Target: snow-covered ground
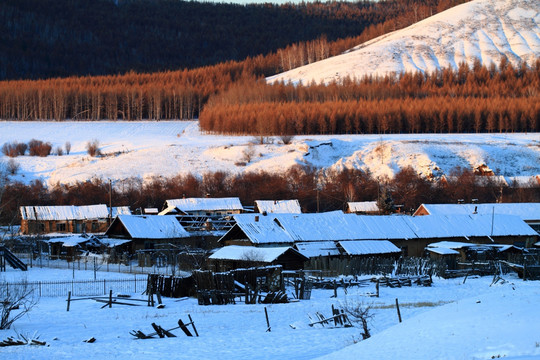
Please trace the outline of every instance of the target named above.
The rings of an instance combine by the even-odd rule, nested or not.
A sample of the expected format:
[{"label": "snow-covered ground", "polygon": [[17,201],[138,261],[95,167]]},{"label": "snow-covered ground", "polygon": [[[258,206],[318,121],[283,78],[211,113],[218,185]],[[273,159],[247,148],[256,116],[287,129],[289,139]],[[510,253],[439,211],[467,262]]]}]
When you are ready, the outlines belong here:
[{"label": "snow-covered ground", "polygon": [[[72,183],[93,178],[111,179],[119,189],[123,180],[134,177],[146,180],[155,177],[171,177],[175,175],[191,173],[196,175],[219,170],[232,173],[255,171],[281,172],[294,165],[310,165],[321,168],[356,168],[370,171],[375,176],[392,176],[402,168],[411,165],[419,174],[439,176],[450,173],[455,166],[471,169],[484,163],[499,175],[527,180],[540,174],[540,133],[506,134],[450,134],[371,135],[296,136],[290,145],[284,145],[278,137],[269,138],[269,142],[259,145],[256,138],[249,136],[220,136],[201,133],[197,121],[125,122],[0,122],[0,146],[14,141],[27,143],[32,139],[52,142],[53,148],[64,147],[66,142],[72,143],[70,155],[41,157],[20,156],[12,160],[20,166],[18,173],[12,179],[28,183],[36,179],[52,185],[58,183]],[[86,144],[95,139],[99,142],[103,157],[90,157],[86,151]],[[11,159],[0,153],[0,163],[7,164]],[[246,163],[246,153],[253,153],[250,162]]]},{"label": "snow-covered ground", "polygon": [[[0,340],[20,335],[33,337],[46,342],[48,346],[18,346],[4,347],[0,352],[5,359],[56,359],[79,358],[106,359],[160,359],[166,357],[174,359],[312,359],[320,357],[331,359],[488,359],[496,358],[519,359],[540,359],[540,324],[537,320],[537,301],[540,295],[539,283],[535,281],[522,281],[511,275],[504,275],[506,281],[490,286],[492,277],[469,277],[464,284],[462,278],[447,280],[435,278],[432,287],[381,288],[380,299],[365,295],[374,292],[374,287],[350,287],[347,294],[340,288],[337,298],[332,298],[333,290],[313,290],[311,299],[288,304],[254,305],[198,306],[196,299],[182,300],[164,298],[165,308],[118,306],[101,309],[102,304],[89,300],[73,302],[68,313],[65,298],[41,298],[35,308],[26,316],[17,321],[10,330],[0,330]],[[330,316],[332,305],[342,307],[345,302],[352,304],[362,303],[372,307],[371,338],[354,344],[360,333],[360,328],[336,328],[308,325],[311,317],[317,312]],[[152,332],[151,323],[155,322],[165,328],[176,327],[178,319],[188,322],[188,313],[193,318],[200,337],[188,338],[175,329],[176,338],[137,340],[128,333],[132,330],[140,330],[146,333]],[[71,271],[33,269],[25,273],[8,268],[7,274],[0,274],[0,279],[47,277],[57,279],[71,279]],[[399,324],[395,305],[398,298],[403,322]],[[272,331],[267,332],[264,310],[266,306]],[[92,337],[97,340],[93,343],[83,342]],[[142,298],[141,294],[131,295]]]},{"label": "snow-covered ground", "polygon": [[345,77],[358,78],[367,75],[378,75],[382,76],[393,73],[424,71],[429,72],[448,67],[456,68],[463,61],[471,66],[477,58],[488,67],[492,62],[498,65],[502,57],[506,57],[512,64],[517,65],[520,61],[532,64],[540,55],[540,2],[536,0],[475,0],[450,9],[418,22],[406,28],[384,35],[360,45],[340,55],[288,71],[268,78],[269,82],[281,81],[307,84],[312,81],[321,82],[339,81]]}]

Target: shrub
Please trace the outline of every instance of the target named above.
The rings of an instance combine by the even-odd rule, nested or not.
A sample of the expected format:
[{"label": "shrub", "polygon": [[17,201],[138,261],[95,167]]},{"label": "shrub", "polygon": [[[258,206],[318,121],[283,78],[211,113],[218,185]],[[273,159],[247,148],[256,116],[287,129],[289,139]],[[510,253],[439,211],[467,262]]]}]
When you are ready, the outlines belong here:
[{"label": "shrub", "polygon": [[12,175],[16,175],[20,167],[20,166],[14,159],[10,159],[7,164],[6,168],[8,172]]},{"label": "shrub", "polygon": [[52,146],[52,144],[48,142],[44,142],[40,140],[33,139],[28,143],[30,157],[31,156],[36,156],[45,157],[51,154]]},{"label": "shrub", "polygon": [[59,146],[58,146],[55,151],[56,155],[61,156],[62,156],[64,152],[63,153],[63,148]]},{"label": "shrub", "polygon": [[285,145],[289,145],[292,141],[294,139],[294,135],[281,135],[280,138],[283,144]]},{"label": "shrub", "polygon": [[101,152],[99,148],[99,141],[94,139],[95,140],[89,141],[88,141],[86,145],[87,153],[91,156],[93,157],[101,155]]},{"label": "shrub", "polygon": [[71,144],[68,140],[65,144],[65,150],[67,155],[69,155],[71,150]]},{"label": "shrub", "polygon": [[20,155],[24,155],[28,146],[24,143],[12,142],[10,143],[5,143],[2,147],[2,153],[7,156],[12,157],[16,157]]}]

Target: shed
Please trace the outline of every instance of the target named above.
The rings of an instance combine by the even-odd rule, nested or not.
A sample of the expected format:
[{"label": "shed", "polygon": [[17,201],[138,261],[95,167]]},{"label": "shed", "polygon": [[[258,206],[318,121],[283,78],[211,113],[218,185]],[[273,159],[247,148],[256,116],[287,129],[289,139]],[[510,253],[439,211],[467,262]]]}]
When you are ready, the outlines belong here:
[{"label": "shed", "polygon": [[216,271],[225,271],[238,268],[271,265],[281,265],[286,270],[295,270],[302,269],[308,258],[296,250],[291,247],[276,247],[260,248],[249,246],[244,246],[230,245],[219,249],[213,254],[209,258],[210,263],[214,266]]}]

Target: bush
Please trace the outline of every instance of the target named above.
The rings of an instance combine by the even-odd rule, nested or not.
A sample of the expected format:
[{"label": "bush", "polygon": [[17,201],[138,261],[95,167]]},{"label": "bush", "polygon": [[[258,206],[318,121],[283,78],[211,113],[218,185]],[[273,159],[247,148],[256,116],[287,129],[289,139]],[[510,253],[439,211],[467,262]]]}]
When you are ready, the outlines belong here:
[{"label": "bush", "polygon": [[58,146],[55,151],[56,155],[61,156],[62,156],[64,152],[62,147]]},{"label": "bush", "polygon": [[68,140],[65,144],[65,150],[67,155],[69,155],[71,150],[71,144]]},{"label": "bush", "polygon": [[40,140],[33,139],[28,143],[30,157],[31,156],[36,156],[45,157],[51,154],[52,148],[52,144],[48,142],[44,142]]},{"label": "bush", "polygon": [[8,172],[12,175],[16,175],[20,167],[20,166],[14,159],[10,159],[7,164],[6,168]]},{"label": "bush", "polygon": [[97,140],[91,140],[93,141],[88,141],[86,146],[87,152],[89,155],[93,157],[101,155],[101,152],[99,148],[99,141]]},{"label": "bush", "polygon": [[24,155],[26,151],[28,146],[24,143],[13,142],[11,143],[5,143],[2,147],[2,153],[7,156],[11,157],[15,157]]},{"label": "bush", "polygon": [[294,139],[294,135],[281,135],[280,138],[283,144],[285,145],[289,145],[292,141]]}]

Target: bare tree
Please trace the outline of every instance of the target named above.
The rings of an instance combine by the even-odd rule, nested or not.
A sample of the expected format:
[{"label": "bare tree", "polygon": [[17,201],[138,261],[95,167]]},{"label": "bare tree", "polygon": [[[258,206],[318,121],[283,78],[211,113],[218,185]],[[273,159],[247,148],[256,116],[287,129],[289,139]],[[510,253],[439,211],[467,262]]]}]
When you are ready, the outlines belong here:
[{"label": "bare tree", "polygon": [[0,330],[9,329],[14,322],[22,317],[29,312],[37,303],[37,298],[34,294],[34,290],[27,281],[23,281],[14,285],[6,283],[5,281],[0,283]]},{"label": "bare tree", "polygon": [[357,301],[353,302],[348,301],[346,298],[342,305],[342,307],[345,312],[349,317],[351,321],[355,323],[360,325],[362,329],[361,335],[363,340],[367,339],[371,336],[368,322],[372,320],[373,316],[371,312],[371,305],[366,305],[362,302]]},{"label": "bare tree", "polygon": [[67,155],[69,155],[71,150],[71,143],[68,141],[66,141],[65,146],[65,150]]},{"label": "bare tree", "polygon": [[255,154],[255,149],[253,144],[251,142],[243,151],[243,156],[242,160],[246,162],[246,163],[250,163],[253,158]]}]

